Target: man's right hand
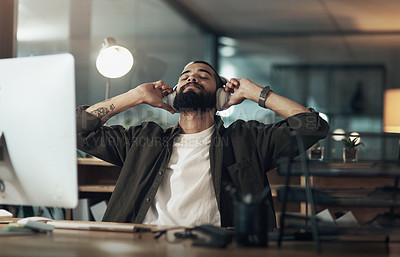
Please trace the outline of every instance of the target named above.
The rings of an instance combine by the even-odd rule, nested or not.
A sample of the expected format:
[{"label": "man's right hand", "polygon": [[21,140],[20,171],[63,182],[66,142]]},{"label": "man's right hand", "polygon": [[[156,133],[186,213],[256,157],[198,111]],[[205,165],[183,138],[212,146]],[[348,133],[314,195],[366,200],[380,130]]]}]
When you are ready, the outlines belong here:
[{"label": "man's right hand", "polygon": [[166,110],[173,114],[174,112],[173,108],[164,102],[163,101],[163,97],[167,96],[168,94],[172,93],[173,89],[168,87],[169,85],[160,80],[160,81],[142,84],[135,88],[130,90],[127,92],[122,94],[93,105],[86,109],[87,112],[92,114],[101,119],[105,122],[106,121],[113,116],[130,108],[138,105],[144,103],[148,104],[154,107],[161,108]]},{"label": "man's right hand", "polygon": [[168,95],[172,93],[173,89],[169,87],[169,85],[164,83],[161,79],[160,81],[142,84],[135,88],[135,94],[139,94],[141,97],[141,103],[145,103],[150,105],[154,107],[161,108],[166,110],[173,114],[175,112],[173,108],[164,102],[163,103],[163,98]]}]

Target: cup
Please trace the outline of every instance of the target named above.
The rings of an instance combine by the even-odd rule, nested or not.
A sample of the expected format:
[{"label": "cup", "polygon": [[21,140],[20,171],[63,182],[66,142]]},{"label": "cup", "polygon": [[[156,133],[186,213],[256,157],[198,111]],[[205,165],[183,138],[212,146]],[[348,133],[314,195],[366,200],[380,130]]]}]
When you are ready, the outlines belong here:
[{"label": "cup", "polygon": [[268,245],[267,226],[268,225],[266,211],[262,204],[257,202],[253,203],[240,202],[235,205],[235,216],[234,220],[235,228],[235,241],[238,246],[264,246],[264,247]]}]

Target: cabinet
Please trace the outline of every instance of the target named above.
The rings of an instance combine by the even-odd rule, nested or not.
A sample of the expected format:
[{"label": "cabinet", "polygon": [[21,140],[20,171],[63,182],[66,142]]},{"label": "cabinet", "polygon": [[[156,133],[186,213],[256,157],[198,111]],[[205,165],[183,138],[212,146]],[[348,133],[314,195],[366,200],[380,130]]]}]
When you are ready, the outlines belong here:
[{"label": "cabinet", "polygon": [[121,168],[107,162],[101,160],[97,158],[78,158],[78,182],[79,198],[103,198],[104,200],[108,200],[114,190],[116,182],[120,173]]}]

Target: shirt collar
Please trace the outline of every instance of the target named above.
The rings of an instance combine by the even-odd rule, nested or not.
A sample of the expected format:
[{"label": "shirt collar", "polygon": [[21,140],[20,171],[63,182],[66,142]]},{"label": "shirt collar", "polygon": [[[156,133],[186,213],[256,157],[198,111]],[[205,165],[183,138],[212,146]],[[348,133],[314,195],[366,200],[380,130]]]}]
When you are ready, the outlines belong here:
[{"label": "shirt collar", "polygon": [[[224,125],[223,121],[220,116],[216,115],[214,115],[214,121],[215,131],[219,134],[221,134],[223,127],[224,129],[223,123]],[[171,136],[174,137],[181,132],[182,128],[180,126],[178,121],[172,129],[172,133]]]}]

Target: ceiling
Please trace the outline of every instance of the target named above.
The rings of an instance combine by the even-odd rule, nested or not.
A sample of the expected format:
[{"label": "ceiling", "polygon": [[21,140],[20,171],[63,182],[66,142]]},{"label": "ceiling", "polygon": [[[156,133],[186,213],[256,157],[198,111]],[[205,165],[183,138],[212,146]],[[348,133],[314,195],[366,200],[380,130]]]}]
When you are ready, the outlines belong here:
[{"label": "ceiling", "polygon": [[[250,67],[266,77],[268,73],[266,66],[276,63],[363,63],[384,64],[389,71],[388,76],[389,85],[399,85],[400,77],[397,72],[389,72],[397,69],[400,59],[400,0],[394,0],[162,0],[170,5],[188,20],[197,25],[205,31],[210,32],[225,39],[234,39],[232,45],[238,54],[235,63],[243,62],[243,67]],[[219,44],[223,46],[231,46],[220,39]],[[228,63],[221,60],[222,66]]]},{"label": "ceiling", "polygon": [[400,34],[400,0],[394,0],[278,0],[207,0],[164,0],[180,12],[184,16],[204,29],[223,36],[234,37],[259,37],[300,35],[365,34]]}]

